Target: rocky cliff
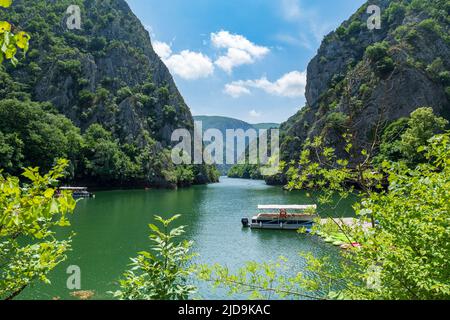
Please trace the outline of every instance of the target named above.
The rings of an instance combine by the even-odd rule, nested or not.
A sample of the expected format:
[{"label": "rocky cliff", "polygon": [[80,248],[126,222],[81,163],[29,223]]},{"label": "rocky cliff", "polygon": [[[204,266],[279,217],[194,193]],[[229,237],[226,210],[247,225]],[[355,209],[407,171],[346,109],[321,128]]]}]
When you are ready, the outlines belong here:
[{"label": "rocky cliff", "polygon": [[282,125],[283,137],[282,151],[284,160],[296,159],[305,140],[323,134],[327,144],[339,147],[341,143],[341,134],[350,131],[356,137],[357,147],[362,149],[372,142],[374,133],[398,118],[407,116],[417,108],[425,106],[432,107],[436,113],[445,117],[450,118],[450,47],[449,25],[450,2],[445,0],[372,0],[369,5],[377,5],[382,9],[381,29],[368,30],[367,21],[370,15],[367,11],[368,3],[362,6],[352,17],[324,39],[316,55],[309,65],[306,92],[306,106],[298,113]]},{"label": "rocky cliff", "polygon": [[[169,147],[171,134],[174,129],[181,128],[193,129],[193,121],[190,111],[179,92],[167,68],[153,50],[149,34],[124,0],[15,0],[12,7],[6,12],[8,21],[12,22],[16,28],[28,31],[32,37],[28,54],[15,69],[7,65],[7,72],[10,82],[15,84],[13,89],[4,87],[0,94],[2,99],[12,98],[22,100],[27,99],[38,102],[49,102],[62,114],[71,120],[83,133],[94,124],[99,124],[116,138],[121,146],[131,146],[136,150],[130,158],[137,157],[138,153],[151,149],[152,156],[156,157]],[[68,29],[66,23],[69,16],[66,12],[69,5],[78,5],[81,10],[81,29]],[[207,181],[201,168],[197,174],[199,181]],[[164,176],[155,180],[162,181],[167,180]]]}]

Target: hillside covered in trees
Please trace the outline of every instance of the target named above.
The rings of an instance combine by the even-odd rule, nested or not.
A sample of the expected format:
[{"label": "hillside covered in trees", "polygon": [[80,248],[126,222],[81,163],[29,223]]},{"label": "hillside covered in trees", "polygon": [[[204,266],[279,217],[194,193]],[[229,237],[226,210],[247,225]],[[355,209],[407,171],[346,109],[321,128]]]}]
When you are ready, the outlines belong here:
[{"label": "hillside covered in trees", "polygon": [[[407,129],[408,117],[419,107],[430,107],[436,115],[450,119],[450,17],[450,2],[446,0],[376,0],[364,5],[335,31],[326,36],[317,54],[309,64],[306,93],[307,104],[300,111],[281,126],[281,145],[282,159],[286,162],[297,160],[306,141],[319,136],[323,137],[325,145],[336,147],[339,155],[344,154],[347,143],[342,137],[346,134],[351,135],[353,148],[355,155],[350,160],[356,163],[363,157],[360,150],[371,150],[374,155],[393,147]],[[369,30],[367,26],[367,9],[369,4],[380,6],[382,14],[381,29]],[[267,178],[269,183],[286,183],[285,176]],[[427,122],[430,118],[417,121],[430,127],[441,127]],[[422,137],[423,143],[432,136]]]},{"label": "hillside covered in trees", "polygon": [[[259,134],[259,130],[265,130],[278,129],[280,125],[275,123],[267,123],[251,124],[244,121],[228,117],[214,116],[194,116],[194,120],[201,122],[203,131],[211,129],[216,129],[220,131],[225,139],[227,135],[227,130],[245,130],[243,131],[254,130]],[[235,178],[250,178],[250,174],[247,174],[247,170],[250,168],[256,173],[251,177],[255,178],[262,179],[262,175],[256,175],[259,171],[258,165],[238,165],[226,164],[226,159],[224,159],[224,163],[216,166],[222,175],[226,175]],[[238,154],[237,148],[235,148],[235,153],[234,155],[235,161],[238,161],[242,155]],[[246,137],[246,139],[246,146],[251,142]],[[226,146],[225,144],[223,154],[226,155]]]},{"label": "hillside covered in trees", "polygon": [[[30,47],[25,59],[20,57],[17,66],[4,62],[0,67],[0,165],[7,173],[18,174],[22,167],[37,166],[48,171],[58,157],[70,159],[71,179],[88,185],[129,186],[143,185],[169,187],[216,181],[218,175],[214,168],[203,166],[187,166],[175,168],[170,160],[170,138],[173,130],[179,128],[193,129],[193,119],[168,70],[153,50],[149,35],[138,19],[132,12],[125,0],[61,0],[57,1],[39,0],[16,0],[11,7],[0,12],[17,30],[26,30],[31,36]],[[65,11],[71,5],[78,5],[81,9],[81,29],[68,30],[66,22],[68,16]]]}]

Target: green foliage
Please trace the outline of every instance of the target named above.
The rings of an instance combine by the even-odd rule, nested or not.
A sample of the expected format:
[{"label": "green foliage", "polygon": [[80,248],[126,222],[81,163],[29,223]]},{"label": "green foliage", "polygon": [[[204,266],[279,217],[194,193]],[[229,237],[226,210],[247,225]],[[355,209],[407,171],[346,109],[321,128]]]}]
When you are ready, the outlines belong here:
[{"label": "green foliage", "polygon": [[195,180],[195,178],[194,173],[192,168],[187,166],[176,166],[175,173],[176,171],[176,183],[181,186],[189,186],[193,184]]},{"label": "green foliage", "polygon": [[129,97],[130,97],[134,94],[133,93],[129,87],[123,87],[117,91],[117,98],[118,102],[121,102]]},{"label": "green foliage", "polygon": [[165,105],[163,109],[164,120],[170,122],[172,122],[176,120],[177,111],[176,111],[175,107],[169,105]]},{"label": "green foliage", "polygon": [[150,239],[153,244],[150,251],[139,252],[138,256],[132,259],[131,269],[124,273],[123,278],[120,282],[120,289],[114,293],[114,297],[124,300],[186,300],[198,290],[189,283],[189,278],[194,270],[190,266],[190,262],[195,255],[190,253],[193,242],[182,240],[178,240],[185,232],[185,227],[181,227],[170,229],[172,223],[180,216],[175,216],[167,220],[155,215],[156,220],[160,225],[149,224],[151,231]]},{"label": "green foliage", "polygon": [[409,118],[400,118],[392,123],[385,129],[381,139],[380,149],[380,153],[376,158],[376,162],[381,163],[385,160],[398,161],[404,158],[402,145],[401,141],[401,137],[404,133],[408,127],[409,122]]},{"label": "green foliage", "polygon": [[57,196],[55,187],[59,178],[64,177],[68,162],[64,160],[59,160],[56,165],[48,174],[41,176],[36,168],[27,168],[22,175],[30,181],[22,186],[18,177],[0,175],[0,299],[13,299],[28,286],[36,281],[49,282],[47,274],[66,258],[65,254],[70,248],[70,240],[56,240],[55,229],[69,225],[66,215],[74,211],[75,203],[70,193],[62,192]]},{"label": "green foliage", "polygon": [[336,129],[341,130],[345,129],[347,122],[348,124],[349,117],[343,113],[341,112],[333,112],[328,115],[326,121],[328,125],[332,128]]},{"label": "green foliage", "polygon": [[418,163],[424,160],[424,156],[417,153],[418,148],[422,146],[434,135],[443,131],[448,124],[448,121],[442,118],[435,116],[431,108],[420,108],[412,113],[408,124],[409,126],[401,138],[401,150],[408,162],[413,164]]},{"label": "green foliage", "polygon": [[389,56],[388,52],[389,48],[389,44],[386,42],[379,42],[366,48],[366,55],[373,64],[377,73],[383,76],[391,72],[395,67],[393,59]]},{"label": "green foliage", "polygon": [[95,37],[90,41],[89,46],[89,48],[94,51],[101,51],[106,47],[107,43],[107,42],[106,38],[102,37]]},{"label": "green foliage", "polygon": [[85,144],[84,146],[85,164],[86,174],[91,177],[101,179],[105,181],[114,181],[125,182],[127,178],[132,177],[134,173],[138,170],[131,160],[121,149],[118,141],[113,138],[111,134],[98,124],[95,124],[90,126],[84,135]]},{"label": "green foliage", "polygon": [[434,19],[429,18],[424,20],[419,23],[418,27],[423,29],[426,31],[439,33],[440,32],[440,28],[437,23]]},{"label": "green foliage", "polygon": [[254,165],[247,164],[243,165],[236,165],[230,168],[228,172],[228,177],[233,178],[250,179],[259,180],[263,179],[263,177],[261,173],[261,167],[258,165]]},{"label": "green foliage", "polygon": [[88,90],[81,90],[79,93],[79,100],[80,106],[84,109],[89,107],[93,105],[95,101],[95,94],[91,92]]},{"label": "green foliage", "polygon": [[233,273],[228,267],[217,264],[212,266],[208,265],[202,265],[198,266],[197,275],[199,279],[211,284],[213,288],[224,288],[228,290],[228,295],[232,296],[245,293],[250,299],[257,300],[264,300],[290,298],[291,299],[296,298],[319,299],[319,295],[308,294],[297,284],[301,277],[300,273],[297,277],[286,279],[279,276],[284,273],[289,269],[286,265],[287,260],[282,256],[275,262],[267,262],[261,263],[253,262],[247,262],[245,266]]},{"label": "green foliage", "polygon": [[[13,33],[13,27],[9,22],[0,20],[0,65],[5,59],[10,61],[14,66],[18,64],[18,60],[16,56],[18,50],[23,50],[24,57],[29,48],[29,41],[31,37],[28,33],[21,31],[17,33]],[[7,8],[11,6],[13,0],[0,0],[0,7]]]},{"label": "green foliage", "polygon": [[337,28],[336,31],[336,32],[339,37],[343,37],[347,35],[347,29],[343,26],[341,26]]},{"label": "green foliage", "polygon": [[426,160],[423,154],[417,153],[417,149],[421,146],[425,145],[428,140],[434,135],[442,132],[448,124],[448,121],[440,117],[436,116],[431,108],[419,108],[411,114],[410,118],[403,118],[394,122],[386,128],[381,139],[380,152],[375,159],[375,163],[381,163],[385,160],[403,162],[412,167],[417,165]]},{"label": "green foliage", "polygon": [[392,2],[389,6],[385,11],[383,15],[387,19],[388,23],[392,23],[396,21],[398,21],[404,18],[406,11],[406,10],[405,6],[401,3],[396,2]]},{"label": "green foliage", "polygon": [[0,163],[5,164],[2,168],[13,174],[18,174],[21,167],[26,167],[36,165],[45,170],[49,170],[53,165],[56,158],[66,158],[72,161],[74,166],[81,149],[82,139],[79,130],[64,116],[45,111],[50,106],[43,104],[27,102],[23,102],[16,100],[2,100],[0,103],[0,132],[3,137],[0,141],[3,143],[5,150],[13,148],[14,152],[0,152]]},{"label": "green foliage", "polygon": [[438,80],[439,78],[439,74],[445,70],[444,62],[443,61],[441,57],[437,58],[426,68],[426,70],[431,76],[434,80]]}]

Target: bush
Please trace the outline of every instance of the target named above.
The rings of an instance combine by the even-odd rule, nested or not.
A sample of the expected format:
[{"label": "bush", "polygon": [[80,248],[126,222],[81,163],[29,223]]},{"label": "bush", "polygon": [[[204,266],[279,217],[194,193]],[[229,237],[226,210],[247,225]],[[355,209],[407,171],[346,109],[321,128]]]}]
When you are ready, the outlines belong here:
[{"label": "bush", "polygon": [[186,300],[197,291],[197,288],[189,284],[189,276],[193,273],[189,265],[194,256],[190,251],[194,242],[188,241],[178,240],[185,232],[185,226],[172,229],[170,227],[174,221],[180,217],[179,215],[167,220],[155,215],[155,219],[161,226],[151,224],[149,225],[151,232],[150,238],[152,246],[150,251],[141,251],[136,258],[132,259],[131,269],[124,273],[123,278],[120,282],[120,289],[113,293],[114,297],[124,300]]},{"label": "bush", "polygon": [[80,151],[82,140],[79,129],[75,127],[71,121],[64,116],[45,111],[46,106],[42,104],[29,102],[23,102],[16,100],[2,100],[0,103],[0,127],[4,137],[4,146],[8,145],[14,148],[16,153],[20,152],[19,154],[13,155],[5,151],[4,157],[0,162],[6,163],[13,162],[9,166],[8,173],[17,174],[21,171],[21,166],[38,166],[44,170],[48,170],[53,166],[55,158],[65,158],[71,160],[75,163]]},{"label": "bush", "polygon": [[387,42],[380,42],[372,45],[366,48],[366,54],[369,59],[373,62],[377,62],[382,59],[388,55],[388,50],[389,46]]},{"label": "bush", "polygon": [[164,106],[163,111],[164,120],[170,122],[174,121],[176,119],[177,113],[175,107],[169,105],[165,105],[167,106]]},{"label": "bush", "polygon": [[116,96],[119,103],[132,96],[133,94],[132,90],[128,87],[123,87],[117,91],[117,95]]},{"label": "bush", "polygon": [[96,51],[101,51],[106,47],[107,43],[107,42],[106,38],[102,37],[94,37],[90,42],[89,47],[91,50]]},{"label": "bush", "polygon": [[361,30],[361,22],[357,21],[353,21],[349,26],[347,30],[347,34],[351,35],[355,35],[359,33]]},{"label": "bush", "polygon": [[377,73],[381,76],[385,75],[389,73],[393,70],[395,66],[394,62],[392,58],[388,56],[388,52],[389,46],[387,42],[381,42],[370,46],[366,48],[366,55],[371,62],[374,66]]},{"label": "bush", "polygon": [[326,121],[327,125],[328,126],[335,129],[343,129],[346,125],[349,119],[349,117],[343,113],[341,112],[334,112],[330,114],[329,114]]},{"label": "bush", "polygon": [[95,94],[91,92],[88,90],[81,90],[78,95],[79,101],[80,106],[84,109],[86,109],[90,107],[94,104],[95,98]]},{"label": "bush", "polygon": [[418,24],[418,27],[424,30],[429,32],[440,33],[440,28],[436,21],[433,19],[429,18],[422,21]]}]

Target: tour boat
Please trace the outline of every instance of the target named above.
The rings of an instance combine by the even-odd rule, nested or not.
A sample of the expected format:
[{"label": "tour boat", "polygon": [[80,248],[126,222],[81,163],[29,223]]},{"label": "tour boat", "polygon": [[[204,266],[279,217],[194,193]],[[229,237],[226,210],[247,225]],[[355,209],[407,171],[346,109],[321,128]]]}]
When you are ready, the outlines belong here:
[{"label": "tour boat", "polygon": [[72,195],[74,199],[91,198],[95,198],[95,195],[92,193],[88,192],[88,188],[86,187],[61,187],[60,186],[59,191],[68,191],[72,192]]},{"label": "tour boat", "polygon": [[242,224],[244,228],[259,229],[291,230],[297,230],[301,228],[305,228],[310,229],[314,221],[318,216],[314,214],[317,209],[317,205],[259,205],[257,209],[264,211],[271,211],[265,213],[263,212],[253,217],[250,222],[247,218],[242,218]]}]

